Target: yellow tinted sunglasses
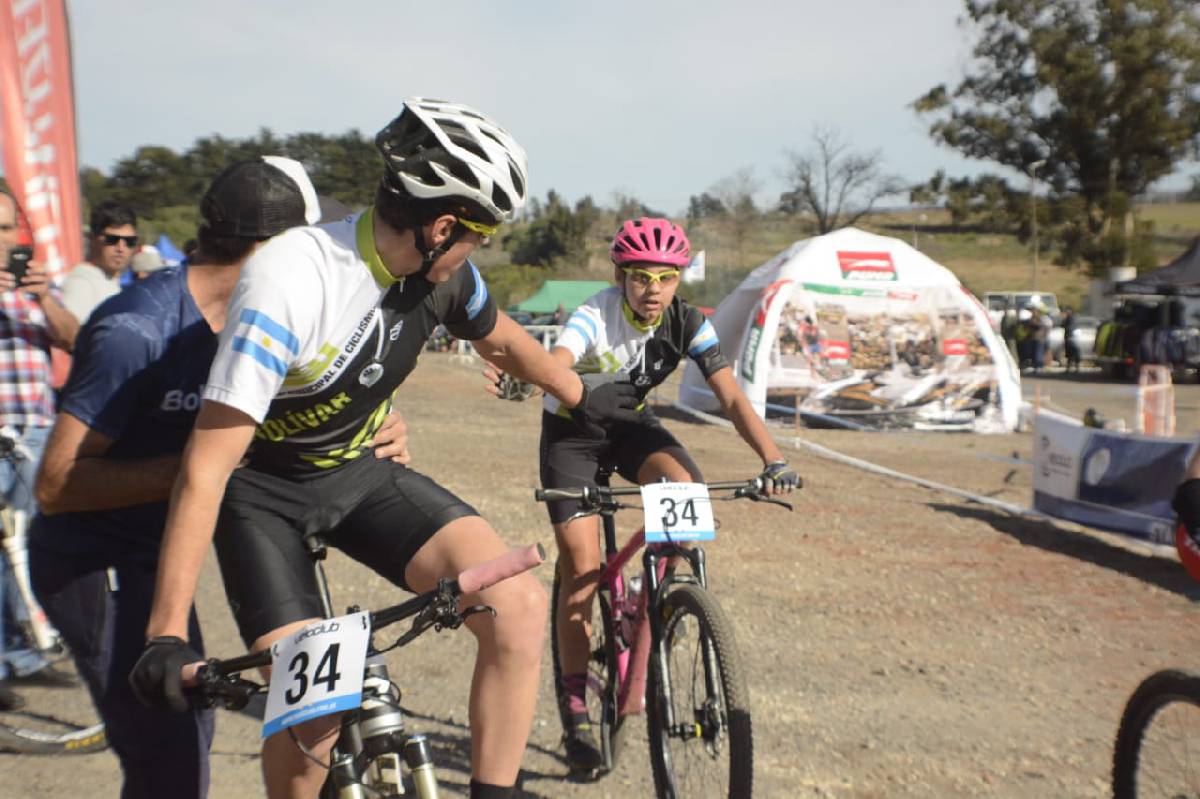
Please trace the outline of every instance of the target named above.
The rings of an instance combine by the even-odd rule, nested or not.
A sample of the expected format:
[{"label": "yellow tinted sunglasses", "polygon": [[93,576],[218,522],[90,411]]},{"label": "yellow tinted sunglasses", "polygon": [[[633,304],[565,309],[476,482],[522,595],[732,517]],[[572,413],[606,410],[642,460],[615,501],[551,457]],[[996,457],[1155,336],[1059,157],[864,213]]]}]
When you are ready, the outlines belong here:
[{"label": "yellow tinted sunglasses", "polygon": [[486,238],[494,236],[500,225],[488,225],[459,217],[458,220],[459,224],[471,231],[477,233]]},{"label": "yellow tinted sunglasses", "polygon": [[679,270],[675,269],[659,272],[652,272],[647,270],[636,268],[625,268],[624,271],[634,283],[642,287],[647,287],[653,284],[663,284],[668,286],[672,285],[677,281],[681,274]]}]

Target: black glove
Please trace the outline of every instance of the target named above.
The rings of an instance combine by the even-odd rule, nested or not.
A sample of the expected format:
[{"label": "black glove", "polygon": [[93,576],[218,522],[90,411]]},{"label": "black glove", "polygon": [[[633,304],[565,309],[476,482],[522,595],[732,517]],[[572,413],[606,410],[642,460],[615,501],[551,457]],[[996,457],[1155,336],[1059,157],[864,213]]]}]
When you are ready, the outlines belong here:
[{"label": "black glove", "polygon": [[180,713],[188,711],[190,707],[187,697],[183,693],[181,670],[183,666],[205,660],[181,638],[174,636],[159,636],[149,640],[129,677],[129,681],[136,698],[148,707],[166,709]]},{"label": "black glove", "polygon": [[787,462],[782,460],[769,463],[758,478],[768,483],[764,488],[765,493],[773,493],[773,489],[789,492],[802,484],[799,475],[788,466]]},{"label": "black glove", "polygon": [[621,421],[634,422],[639,420],[640,415],[637,409],[641,402],[633,385],[627,380],[617,380],[613,375],[599,374],[581,375],[583,390],[580,402],[570,410],[571,418],[581,430],[594,438],[604,438],[605,432],[602,423]]}]

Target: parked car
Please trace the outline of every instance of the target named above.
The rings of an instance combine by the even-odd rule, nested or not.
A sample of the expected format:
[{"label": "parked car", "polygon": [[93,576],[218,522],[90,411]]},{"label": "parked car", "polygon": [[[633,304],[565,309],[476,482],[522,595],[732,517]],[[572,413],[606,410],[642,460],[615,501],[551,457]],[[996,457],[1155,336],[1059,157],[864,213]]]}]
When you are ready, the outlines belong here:
[{"label": "parked car", "polygon": [[1017,310],[1019,320],[1029,319],[1033,307],[1039,307],[1050,314],[1051,318],[1057,323],[1060,314],[1058,302],[1054,294],[1047,292],[985,292],[984,303],[994,329],[999,330],[1001,320],[1005,312],[1010,309]]},{"label": "parked car", "polygon": [[1200,368],[1200,297],[1171,297],[1142,297],[1126,299],[1116,307],[1113,319],[1105,322],[1098,329],[1095,341],[1096,360],[1111,377],[1136,379],[1142,364],[1164,364],[1176,371]]}]

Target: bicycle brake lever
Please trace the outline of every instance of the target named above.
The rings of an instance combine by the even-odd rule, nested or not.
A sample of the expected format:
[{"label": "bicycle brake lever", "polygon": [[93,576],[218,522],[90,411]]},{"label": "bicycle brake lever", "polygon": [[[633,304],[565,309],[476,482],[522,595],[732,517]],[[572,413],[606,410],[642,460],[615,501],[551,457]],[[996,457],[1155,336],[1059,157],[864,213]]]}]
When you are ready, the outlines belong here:
[{"label": "bicycle brake lever", "polygon": [[752,492],[741,495],[755,502],[764,502],[779,505],[790,511],[794,511],[793,506],[789,503],[758,492]]}]

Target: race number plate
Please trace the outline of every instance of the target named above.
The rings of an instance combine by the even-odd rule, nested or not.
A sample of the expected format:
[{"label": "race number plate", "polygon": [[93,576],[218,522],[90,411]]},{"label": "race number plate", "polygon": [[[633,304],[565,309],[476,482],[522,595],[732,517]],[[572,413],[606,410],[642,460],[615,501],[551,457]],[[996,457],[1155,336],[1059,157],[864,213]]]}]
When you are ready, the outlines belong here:
[{"label": "race number plate", "polygon": [[645,517],[645,540],[649,543],[672,541],[706,541],[715,539],[715,527],[710,500],[706,486],[700,483],[652,483],[641,487]]},{"label": "race number plate", "polygon": [[366,611],[314,623],[272,645],[272,673],[268,694],[262,734],[263,739],[296,724],[325,715],[355,708],[360,705],[366,652],[369,638],[369,621]]}]

